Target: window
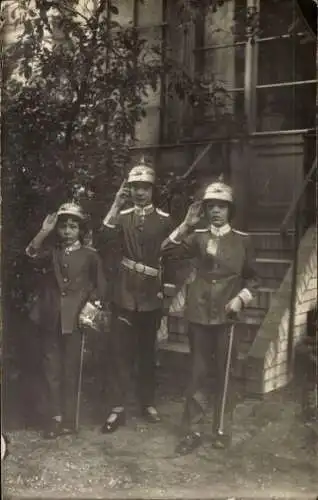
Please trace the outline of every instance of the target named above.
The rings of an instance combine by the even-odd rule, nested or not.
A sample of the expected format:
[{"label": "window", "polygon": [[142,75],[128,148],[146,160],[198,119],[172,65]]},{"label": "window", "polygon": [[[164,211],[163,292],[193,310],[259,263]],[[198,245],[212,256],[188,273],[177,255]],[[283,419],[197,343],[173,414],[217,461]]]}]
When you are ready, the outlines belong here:
[{"label": "window", "polygon": [[[200,43],[195,47],[196,67],[208,82],[218,80],[233,98],[227,100],[226,110],[234,114],[238,123],[243,122],[249,113],[249,132],[261,132],[306,129],[315,127],[315,97],[317,84],[315,59],[316,49],[316,40],[310,36],[308,28],[302,19],[295,0],[262,0],[255,2],[244,0],[226,2],[215,11],[211,8],[206,12]],[[253,39],[253,43],[249,45],[247,34],[247,14],[252,4],[259,5],[259,12],[256,11],[258,23]],[[204,109],[204,116],[208,123],[213,111],[213,103]],[[201,130],[203,118],[201,113],[197,118],[200,122]]]},{"label": "window", "polygon": [[[163,37],[164,25],[164,6],[165,0],[148,0],[144,2],[137,0],[112,0],[112,4],[118,8],[118,14],[115,18],[121,25],[129,27],[129,26],[137,28],[139,37],[146,42],[146,47],[161,46]],[[160,108],[162,96],[161,95],[161,82],[159,81],[158,89],[154,92],[150,87],[147,90],[148,94],[146,110],[147,116],[137,124],[135,132],[135,138],[140,146],[158,143],[160,138],[160,129],[161,113]]]},{"label": "window", "polygon": [[290,130],[312,128],[315,122],[316,67],[315,63],[316,41],[308,36],[308,29],[300,17],[295,1],[285,0],[261,0],[260,5],[260,33],[257,41],[258,63],[258,73],[256,85],[257,114],[256,125],[256,131]]},{"label": "window", "polygon": [[[226,90],[221,99],[211,100],[210,105],[204,109],[204,116],[206,120],[205,134],[213,136],[212,119],[215,127],[220,116],[233,115],[240,121],[244,122],[244,90],[245,68],[245,28],[246,0],[237,0],[230,2],[226,2],[215,11],[210,7],[204,18],[204,34],[201,40],[201,45],[195,48],[196,57],[201,63],[197,64],[197,68],[203,75],[205,81],[215,83]],[[197,122],[202,121],[202,112],[197,117]],[[202,122],[199,127],[202,129]]]}]

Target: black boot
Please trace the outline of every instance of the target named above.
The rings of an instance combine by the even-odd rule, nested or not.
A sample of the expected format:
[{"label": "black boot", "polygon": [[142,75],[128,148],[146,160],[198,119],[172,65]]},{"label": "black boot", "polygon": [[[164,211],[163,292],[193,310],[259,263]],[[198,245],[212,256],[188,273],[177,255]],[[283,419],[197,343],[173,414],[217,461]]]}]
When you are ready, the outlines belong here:
[{"label": "black boot", "polygon": [[201,434],[197,432],[190,432],[184,436],[180,441],[176,447],[175,452],[176,454],[181,455],[186,455],[192,452],[198,447],[200,446],[202,441],[201,436]]},{"label": "black boot", "polygon": [[125,411],[123,410],[119,411],[113,409],[109,414],[104,424],[101,429],[101,432],[104,434],[112,433],[116,431],[120,426],[124,426],[126,422],[126,418]]},{"label": "black boot", "polygon": [[51,419],[43,433],[44,440],[45,439],[52,440],[57,438],[61,433],[61,422],[56,420],[57,419]]},{"label": "black boot", "polygon": [[150,423],[157,423],[161,421],[161,419],[156,408],[153,406],[146,406],[142,408],[142,415],[145,420]]},{"label": "black boot", "polygon": [[72,435],[77,433],[74,422],[70,420],[64,419],[63,419],[60,430],[60,434],[63,435]]},{"label": "black boot", "polygon": [[213,443],[213,447],[219,449],[225,449],[230,447],[231,443],[231,436],[232,435],[221,432],[216,432],[214,435]]}]

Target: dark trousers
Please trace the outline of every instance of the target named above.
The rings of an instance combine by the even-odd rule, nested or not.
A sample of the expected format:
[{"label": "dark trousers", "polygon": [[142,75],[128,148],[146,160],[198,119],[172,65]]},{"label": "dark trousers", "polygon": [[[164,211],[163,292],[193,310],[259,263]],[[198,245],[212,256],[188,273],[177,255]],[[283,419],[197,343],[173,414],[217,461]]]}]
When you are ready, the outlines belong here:
[{"label": "dark trousers", "polygon": [[54,332],[45,332],[43,336],[43,369],[46,386],[47,404],[47,415],[49,419],[55,416],[62,416],[64,421],[71,425],[75,424],[76,407],[78,386],[80,365],[81,339],[81,335],[78,331],[68,334],[63,334],[58,330]]},{"label": "dark trousers", "polygon": [[132,369],[136,364],[137,372],[137,389],[138,399],[141,406],[150,406],[154,405],[155,392],[155,350],[157,330],[159,326],[161,317],[161,311],[133,312],[121,309],[116,309],[113,318],[113,324],[110,338],[111,360],[111,391],[112,407],[119,406],[125,407],[127,403],[127,398],[132,376]]},{"label": "dark trousers", "polygon": [[[207,326],[198,324],[190,323],[188,332],[189,336],[191,359],[191,368],[190,379],[186,394],[186,401],[183,416],[183,428],[186,433],[198,423],[202,421],[208,406],[211,394],[213,397],[213,431],[217,430],[220,423],[220,416],[225,377],[226,364],[229,345],[230,330],[230,326],[226,325],[217,325]],[[231,420],[231,416],[234,409],[236,400],[235,396],[236,392],[232,375],[237,354],[236,342],[234,337],[232,349],[231,367],[225,411],[226,419],[226,426],[230,428]],[[214,380],[213,387],[209,384],[212,377],[209,380],[209,375],[212,375]]]}]

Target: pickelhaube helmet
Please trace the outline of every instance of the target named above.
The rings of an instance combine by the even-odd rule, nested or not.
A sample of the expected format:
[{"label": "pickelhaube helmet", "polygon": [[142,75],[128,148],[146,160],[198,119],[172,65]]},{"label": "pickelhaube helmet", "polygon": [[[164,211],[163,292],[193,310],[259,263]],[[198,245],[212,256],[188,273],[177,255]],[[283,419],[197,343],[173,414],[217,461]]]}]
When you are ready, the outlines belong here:
[{"label": "pickelhaube helmet", "polygon": [[61,205],[59,209],[58,208],[57,216],[66,215],[74,216],[82,220],[86,219],[83,209],[79,205],[74,202],[69,202]]},{"label": "pickelhaube helmet", "polygon": [[137,165],[133,167],[129,173],[127,182],[129,183],[136,182],[145,182],[153,184],[155,183],[155,173],[154,169],[146,164],[144,158],[142,158],[138,163]]},{"label": "pickelhaube helmet", "polygon": [[229,185],[225,184],[223,180],[223,176],[220,176],[217,181],[212,183],[207,186],[203,195],[203,201],[208,200],[216,200],[225,201],[233,204],[233,193],[232,189]]}]

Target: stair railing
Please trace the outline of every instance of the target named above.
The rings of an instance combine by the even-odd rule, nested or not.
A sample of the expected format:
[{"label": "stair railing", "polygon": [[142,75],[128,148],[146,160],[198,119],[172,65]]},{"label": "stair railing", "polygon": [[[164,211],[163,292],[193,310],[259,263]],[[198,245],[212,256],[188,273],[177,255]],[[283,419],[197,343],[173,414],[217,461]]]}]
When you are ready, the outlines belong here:
[{"label": "stair railing", "polygon": [[292,261],[292,277],[291,284],[290,307],[290,311],[288,329],[287,356],[288,369],[289,373],[292,367],[294,346],[293,335],[294,331],[296,304],[297,281],[298,267],[298,251],[299,245],[302,235],[302,223],[301,219],[303,198],[307,187],[317,167],[317,156],[316,156],[311,167],[306,176],[299,190],[292,201],[280,228],[280,232],[283,237],[287,236],[289,222],[293,217],[294,231]]}]

